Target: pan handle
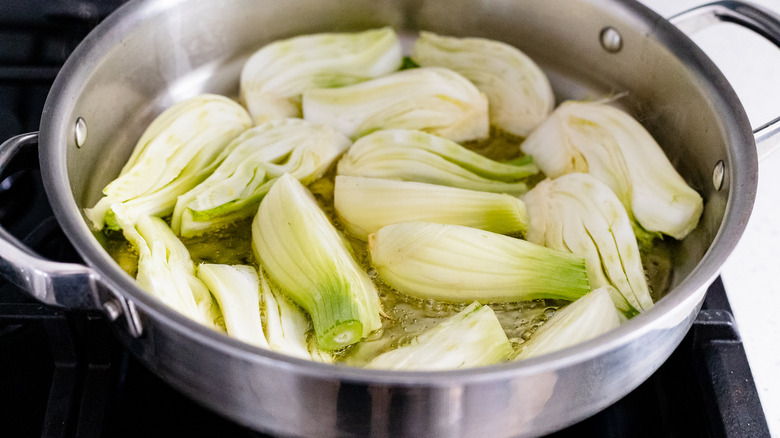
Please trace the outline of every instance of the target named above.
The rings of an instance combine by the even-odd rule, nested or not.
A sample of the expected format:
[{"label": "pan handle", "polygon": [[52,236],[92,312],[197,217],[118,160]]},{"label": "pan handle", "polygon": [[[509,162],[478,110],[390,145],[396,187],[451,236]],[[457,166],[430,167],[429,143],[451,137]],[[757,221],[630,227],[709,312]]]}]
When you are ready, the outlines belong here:
[{"label": "pan handle", "polygon": [[[727,22],[739,25],[755,32],[780,48],[780,15],[758,5],[735,0],[723,0],[699,6],[670,17],[669,21],[685,33],[690,34],[715,24]],[[780,116],[770,122],[754,130],[759,160],[764,160],[773,152],[780,149]]]},{"label": "pan handle", "polygon": [[[97,272],[85,265],[52,261],[40,256],[12,235],[0,224],[0,274],[9,281],[27,292],[36,299],[46,304],[72,309],[101,310],[112,320],[116,320],[124,313],[128,331],[135,336],[139,336],[141,332],[140,323],[134,306],[106,286]],[[33,132],[12,137],[0,145],[0,176],[17,153],[24,149],[38,147],[38,132]]]}]

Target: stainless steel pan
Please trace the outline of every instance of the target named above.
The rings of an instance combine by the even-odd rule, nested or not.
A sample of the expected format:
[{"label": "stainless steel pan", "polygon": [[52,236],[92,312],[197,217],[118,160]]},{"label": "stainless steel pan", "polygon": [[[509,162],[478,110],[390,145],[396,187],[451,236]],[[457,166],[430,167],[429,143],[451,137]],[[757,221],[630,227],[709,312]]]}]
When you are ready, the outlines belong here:
[{"label": "stainless steel pan", "polygon": [[[561,429],[608,406],[640,384],[664,362],[688,330],[702,302],[706,290],[739,239],[753,206],[757,180],[756,139],[738,99],[717,68],[678,28],[638,3],[613,0],[385,0],[222,0],[140,0],[124,6],[95,29],[68,60],[55,81],[44,110],[39,136],[33,133],[13,138],[0,147],[0,171],[19,149],[37,145],[46,191],[57,219],[87,265],[63,264],[42,259],[0,228],[0,272],[44,302],[74,308],[102,309],[113,323],[117,335],[139,359],[171,385],[206,406],[246,426],[275,434],[321,436],[533,436]],[[144,127],[169,104],[203,91],[236,95],[239,70],[247,56],[268,41],[303,33],[356,30],[390,24],[407,36],[422,28],[444,34],[494,38],[518,46],[548,71],[559,98],[585,98],[627,93],[620,101],[655,135],[678,170],[706,199],[701,226],[682,242],[671,245],[674,269],[668,293],[652,309],[602,337],[544,357],[478,369],[433,373],[366,370],[307,362],[258,349],[209,330],[163,306],[143,290],[113,262],[86,224],[81,209],[94,203],[102,187],[116,175]],[[676,22],[685,28],[725,20],[751,27],[780,46],[780,19],[758,8],[735,2],[720,2],[677,17]],[[769,146],[780,124],[776,120],[755,135]]]}]

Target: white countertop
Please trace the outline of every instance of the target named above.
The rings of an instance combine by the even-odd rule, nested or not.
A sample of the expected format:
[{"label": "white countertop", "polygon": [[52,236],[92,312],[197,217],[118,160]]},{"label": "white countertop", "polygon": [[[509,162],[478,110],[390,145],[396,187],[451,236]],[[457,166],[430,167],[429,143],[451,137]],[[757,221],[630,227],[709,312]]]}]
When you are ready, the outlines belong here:
[{"label": "white countertop", "polygon": [[[780,150],[760,162],[757,199],[747,228],[737,247],[723,267],[722,276],[727,294],[739,329],[770,429],[774,434],[780,434],[780,253]],[[780,50],[754,34],[731,24],[720,24],[691,36],[713,60],[731,83],[741,100],[754,128],[780,116]],[[663,16],[668,17],[706,2],[699,0],[642,0],[642,2]],[[752,0],[752,2],[780,13],[780,0]]]}]

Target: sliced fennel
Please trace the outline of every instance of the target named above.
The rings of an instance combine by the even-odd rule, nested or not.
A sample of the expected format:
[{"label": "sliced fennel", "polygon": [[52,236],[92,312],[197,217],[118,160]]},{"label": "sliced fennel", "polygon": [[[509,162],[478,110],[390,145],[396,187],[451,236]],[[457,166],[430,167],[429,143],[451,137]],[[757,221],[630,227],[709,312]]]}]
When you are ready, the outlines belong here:
[{"label": "sliced fennel", "polygon": [[197,266],[197,276],[208,288],[216,299],[221,309],[228,335],[248,343],[265,348],[270,348],[264,334],[260,314],[260,280],[256,270],[250,266],[238,265],[210,264],[204,263]]},{"label": "sliced fennel", "polygon": [[399,69],[403,63],[400,40],[392,28],[384,28],[352,33],[328,33],[305,35],[272,42],[254,53],[246,62],[241,73],[240,82],[241,99],[257,123],[277,118],[296,117],[301,116],[300,105],[301,95],[308,89],[338,87],[356,83],[388,74]]},{"label": "sliced fennel", "polygon": [[536,63],[518,49],[502,42],[480,38],[459,38],[439,35],[423,31],[414,44],[412,58],[419,65],[425,67],[435,66],[448,68],[462,75],[475,84],[477,88],[485,94],[489,102],[489,112],[491,124],[504,131],[524,138],[548,116],[554,107],[555,99],[548,78]]},{"label": "sliced fennel", "polygon": [[179,196],[174,209],[171,223],[173,230],[183,236],[193,236],[240,219],[254,215],[261,200],[279,176],[288,173],[307,184],[320,177],[352,143],[342,134],[327,126],[315,124],[299,119],[285,119],[265,123],[244,132],[226,148],[228,152],[217,169],[205,180],[187,192]]},{"label": "sliced fennel", "polygon": [[266,330],[268,342],[272,350],[292,356],[304,359],[328,363],[333,362],[333,357],[318,347],[315,342],[309,342],[308,332],[311,328],[311,323],[304,313],[296,306],[292,304],[283,296],[273,291],[264,276],[261,276],[261,283],[264,306],[264,313],[266,317]]},{"label": "sliced fennel", "polygon": [[419,131],[394,129],[375,132],[356,141],[338,163],[337,174],[343,175],[413,181],[450,186],[459,188],[517,195],[525,193],[527,189],[524,179],[539,172],[538,168],[532,163],[517,165],[493,161],[454,142],[434,135]]},{"label": "sliced fennel", "polygon": [[585,259],[590,284],[593,289],[611,284],[615,306],[629,318],[653,306],[637,243],[628,214],[618,198],[607,185],[588,174],[572,173],[553,179],[547,179],[539,183],[523,197],[526,203],[530,221],[526,237],[528,241],[562,251],[569,251]]},{"label": "sliced fennel", "polygon": [[372,263],[383,281],[399,291],[419,298],[455,302],[468,302],[476,300],[482,303],[511,302],[544,298],[574,300],[590,291],[584,260],[572,254],[554,250],[519,239],[464,226],[414,222],[387,225],[369,236],[368,243]]},{"label": "sliced fennel", "polygon": [[[137,143],[129,159],[118,177],[103,189],[104,197],[92,208],[86,209],[85,213],[95,230],[103,229],[106,224],[111,228],[119,229],[119,222],[133,224],[137,218],[148,216],[166,216],[172,212],[177,197],[194,187],[208,176],[216,167],[218,163],[216,159],[225,146],[252,124],[251,116],[237,103],[223,96],[207,94],[197,96],[178,103],[166,110],[151,123]],[[115,218],[117,214],[125,215],[122,219]]]},{"label": "sliced fennel", "polygon": [[202,324],[215,329],[220,329],[218,322],[221,317],[220,309],[213,301],[208,289],[195,275],[195,266],[186,247],[175,235],[161,218],[147,216],[138,218],[133,225],[123,226],[123,232],[139,253],[138,268],[136,280],[140,287],[154,296],[173,309]]},{"label": "sliced fennel", "polygon": [[352,234],[364,240],[384,226],[401,222],[430,222],[468,226],[502,234],[523,234],[528,224],[525,204],[522,200],[510,195],[462,189],[432,184],[340,175],[335,178],[334,205],[336,212],[348,231]]},{"label": "sliced fennel", "polygon": [[609,186],[617,195],[631,216],[643,229],[653,233],[662,233],[680,240],[696,227],[703,209],[703,201],[700,195],[690,187],[676,171],[660,147],[640,123],[626,113],[605,103],[568,101],[560,105],[543,124],[530,135],[521,146],[523,152],[532,156],[539,167],[548,177],[555,178],[566,173],[577,172],[589,173]]},{"label": "sliced fennel", "polygon": [[589,340],[620,326],[620,316],[611,299],[613,292],[609,291],[610,286],[604,286],[593,291],[560,309],[546,322],[538,328],[526,342],[521,345],[521,350],[515,358],[519,360],[526,359],[560,350]]},{"label": "sliced fennel", "polygon": [[507,360],[513,353],[512,347],[502,327],[495,314],[489,306],[474,302],[462,311],[442,321],[437,325],[414,338],[410,344],[381,354],[368,363],[367,368],[373,368],[399,370],[436,370],[459,369],[490,365]]},{"label": "sliced fennel", "polygon": [[448,69],[432,67],[405,70],[376,79],[340,88],[312,89],[303,93],[303,119],[332,126],[352,139],[356,139],[378,130],[397,128],[422,130],[457,142],[487,138],[489,133],[488,104],[486,97],[466,78]]},{"label": "sliced fennel", "polygon": [[253,252],[271,280],[279,287],[282,292],[305,310],[312,319],[318,345],[326,351],[333,351],[352,344],[381,327],[379,297],[375,286],[353,258],[343,239],[317,204],[310,192],[291,175],[286,174],[278,179],[261,203],[252,225]]}]

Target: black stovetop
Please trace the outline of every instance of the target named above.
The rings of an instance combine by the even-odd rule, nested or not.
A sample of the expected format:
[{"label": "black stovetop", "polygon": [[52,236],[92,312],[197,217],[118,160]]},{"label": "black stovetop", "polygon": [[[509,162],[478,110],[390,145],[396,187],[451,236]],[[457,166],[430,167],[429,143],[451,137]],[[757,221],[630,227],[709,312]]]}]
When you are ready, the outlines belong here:
[{"label": "black stovetop", "polygon": [[[0,430],[4,436],[100,437],[175,436],[263,436],[237,425],[197,405],[154,376],[120,345],[103,316],[93,312],[69,311],[43,306],[0,277]],[[692,328],[670,359],[647,381],[618,402],[598,414],[551,436],[560,437],[758,437],[769,436],[768,428],[722,282],[718,279],[710,288],[703,309]],[[44,101],[52,82],[63,62],[85,35],[124,0],[3,0],[0,4],[0,142],[18,133],[37,130]],[[44,256],[61,261],[81,261],[51,215],[41,183],[35,149],[21,152],[0,177],[0,224]]]}]

